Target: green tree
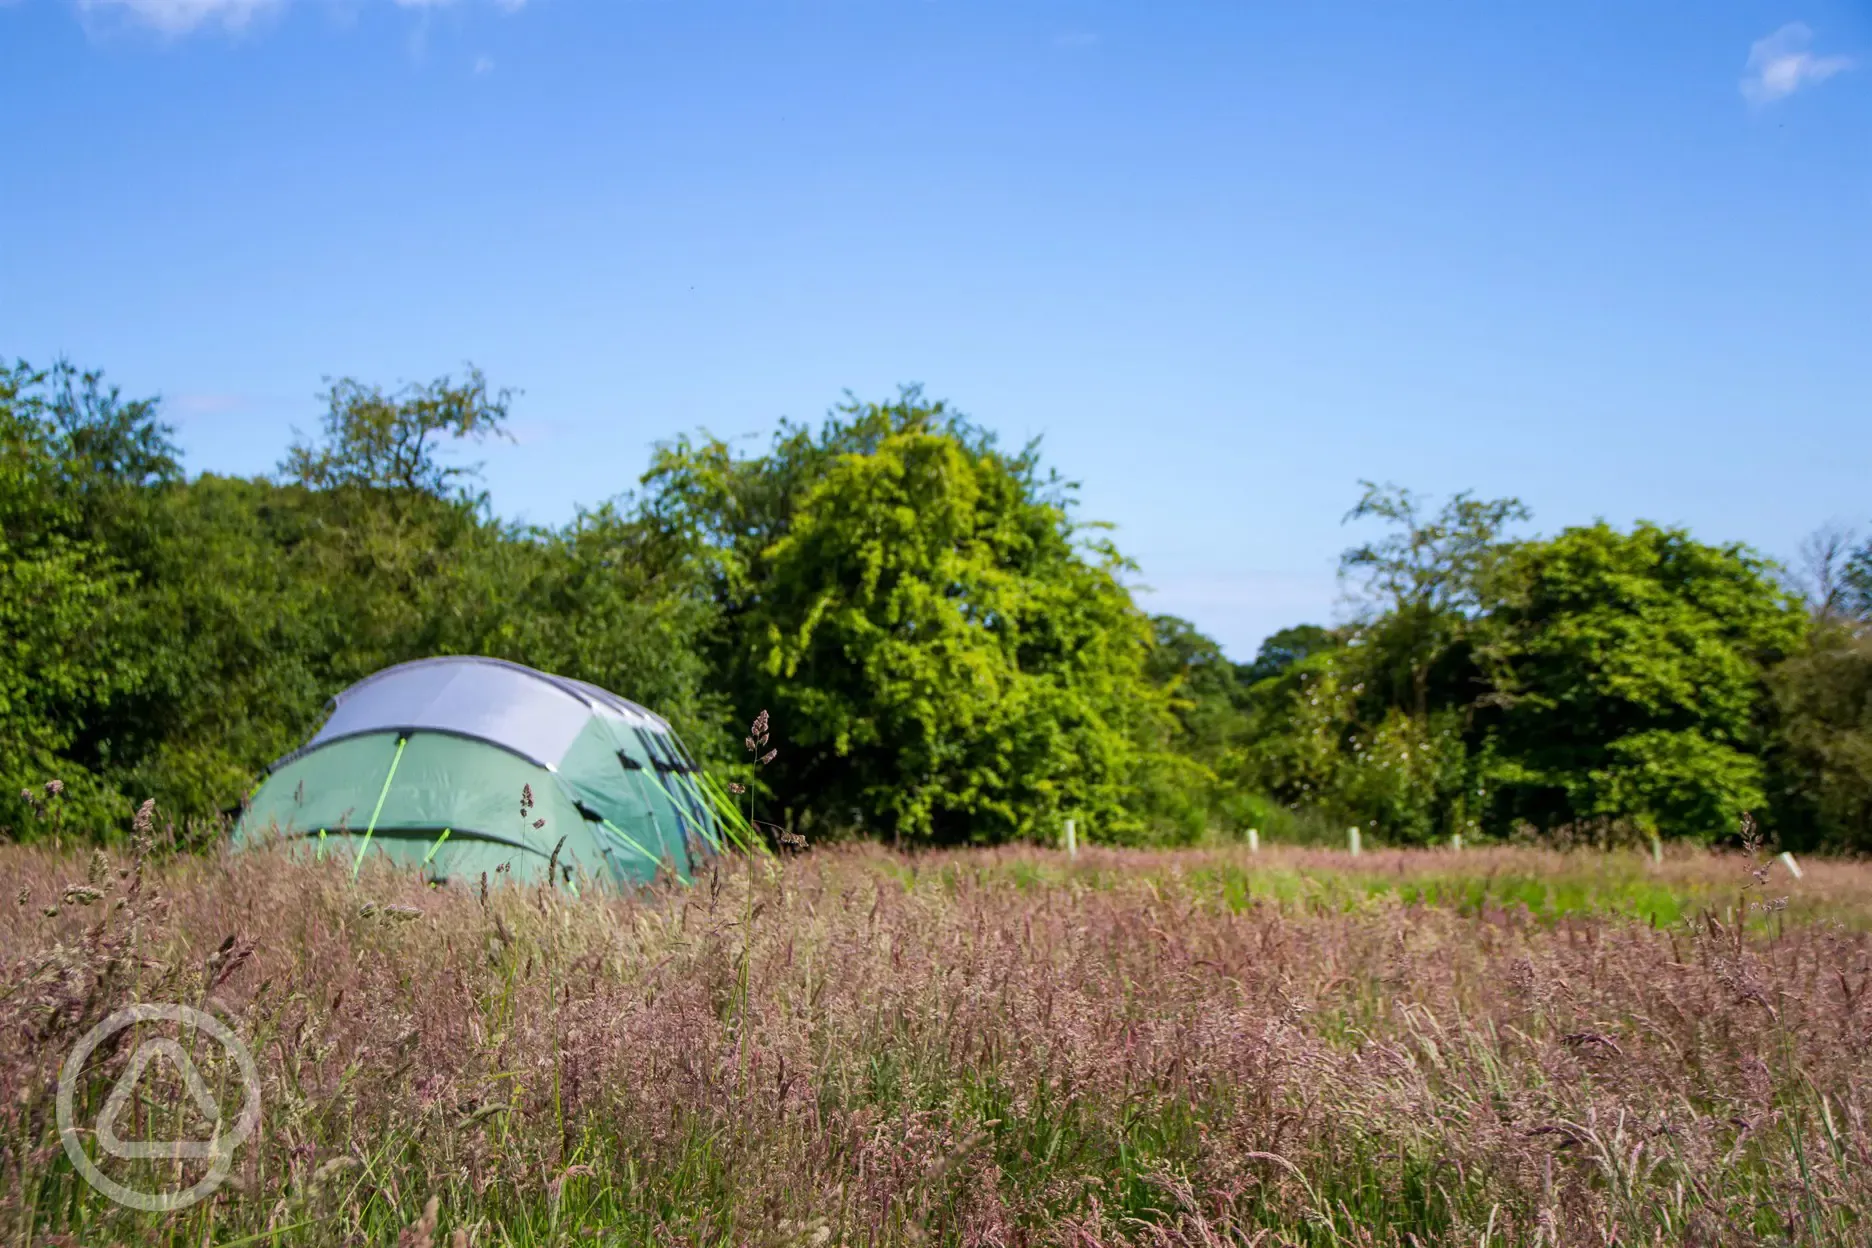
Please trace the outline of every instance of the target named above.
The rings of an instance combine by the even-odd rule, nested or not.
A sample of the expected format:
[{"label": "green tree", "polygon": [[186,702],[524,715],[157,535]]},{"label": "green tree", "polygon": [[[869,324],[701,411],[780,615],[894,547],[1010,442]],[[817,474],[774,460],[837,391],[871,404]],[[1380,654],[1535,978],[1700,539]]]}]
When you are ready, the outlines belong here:
[{"label": "green tree", "polygon": [[1450,498],[1434,515],[1426,513],[1424,501],[1407,490],[1366,481],[1359,502],[1346,514],[1345,521],[1377,518],[1393,528],[1385,536],[1348,549],[1340,557],[1340,576],[1358,581],[1366,613],[1361,621],[1360,639],[1374,657],[1367,667],[1371,693],[1423,720],[1431,712],[1438,676],[1456,688],[1441,691],[1445,697],[1464,702],[1477,691],[1466,688],[1466,644],[1470,625],[1488,598],[1490,578],[1511,546],[1504,536],[1507,526],[1528,519],[1528,510],[1517,498],[1483,500],[1466,491]]},{"label": "green tree", "polygon": [[1247,742],[1230,774],[1246,789],[1266,793],[1291,810],[1312,809],[1336,815],[1344,813],[1338,799],[1344,770],[1352,763],[1347,746],[1356,726],[1358,688],[1356,675],[1349,675],[1347,656],[1336,648],[1327,648],[1285,666],[1277,674],[1257,683],[1250,694],[1246,732]]},{"label": "green tree", "polygon": [[125,599],[133,583],[124,561],[113,556],[109,538],[132,527],[120,523],[126,499],[171,479],[176,470],[166,428],[155,420],[152,403],[126,403],[98,377],[62,363],[41,371],[22,362],[0,370],[0,826],[29,835],[33,805],[22,793],[57,779],[76,822],[97,824],[129,815],[107,783],[99,778],[97,716],[142,680],[148,653],[135,642],[134,613]]},{"label": "green tree", "polygon": [[330,695],[376,669],[422,655],[471,652],[502,656],[611,687],[665,711],[704,752],[722,753],[722,710],[699,646],[714,607],[692,551],[637,514],[628,499],[584,514],[562,530],[503,525],[490,515],[474,467],[458,460],[459,444],[500,433],[509,401],[474,372],[463,385],[445,379],[391,394],[347,379],[330,386],[322,439],[292,447],[280,481],[203,476],[187,482],[154,400],[126,401],[97,377],[62,366],[41,374],[21,365],[0,377],[0,642],[0,824],[29,835],[37,825],[20,790],[60,778],[73,820],[100,831],[123,826],[136,802],[150,796],[179,821],[234,809],[260,772],[317,726]]},{"label": "green tree", "polygon": [[1493,686],[1487,732],[1494,762],[1488,779],[1496,818],[1542,827],[1618,824],[1707,840],[1730,832],[1743,811],[1763,809],[1763,753],[1769,708],[1764,672],[1800,646],[1804,613],[1776,582],[1772,566],[1742,546],[1713,547],[1693,541],[1687,533],[1643,523],[1623,534],[1602,523],[1514,547],[1499,572],[1481,654]]},{"label": "green tree", "polygon": [[1817,629],[1808,647],[1775,668],[1771,680],[1780,716],[1781,746],[1775,757],[1779,793],[1784,809],[1783,838],[1798,844],[1864,851],[1872,847],[1872,630],[1828,622]]},{"label": "green tree", "polygon": [[1300,625],[1269,638],[1244,673],[1248,744],[1224,771],[1240,788],[1266,793],[1293,811],[1324,815],[1337,828],[1356,823],[1385,841],[1422,842],[1477,826],[1469,788],[1471,761],[1467,738],[1472,705],[1487,690],[1478,677],[1471,650],[1495,572],[1511,546],[1505,530],[1529,514],[1515,499],[1483,500],[1465,491],[1432,510],[1421,497],[1399,487],[1362,482],[1362,494],[1344,520],[1384,520],[1386,533],[1343,552],[1340,577],[1355,584],[1359,615],[1342,630]]},{"label": "green tree", "polygon": [[1167,695],[1147,679],[1150,627],[1117,578],[1123,563],[1107,542],[1087,541],[1068,515],[1065,486],[1040,472],[1035,448],[1008,455],[987,434],[911,389],[889,404],[846,403],[816,436],[799,426],[783,425],[768,456],[741,459],[720,441],[679,442],[663,450],[650,475],[649,514],[705,549],[722,606],[721,665],[742,714],[770,707],[782,754],[768,774],[781,806],[810,812],[825,823],[920,840],[951,842],[1053,834],[1060,816],[1074,814],[1107,836],[1136,834],[1141,826],[1125,800],[1168,733]]},{"label": "green tree", "polygon": [[1837,589],[1837,601],[1834,605],[1836,612],[1844,617],[1863,622],[1872,620],[1872,538],[1868,538],[1843,558]]},{"label": "green tree", "polygon": [[434,653],[477,653],[507,659],[597,684],[659,711],[706,762],[722,762],[731,757],[731,716],[703,649],[714,628],[716,607],[701,565],[688,545],[640,515],[632,499],[625,497],[579,513],[571,523],[558,530],[509,529],[479,546],[464,576],[462,598],[442,617],[448,624],[431,645]]},{"label": "green tree", "polygon": [[1237,687],[1245,690],[1263,681],[1280,676],[1291,667],[1316,653],[1340,645],[1342,640],[1336,631],[1312,624],[1303,624],[1279,630],[1262,641],[1253,660],[1249,664],[1240,665],[1237,672]]},{"label": "green tree", "polygon": [[354,488],[385,490],[444,499],[483,497],[469,492],[466,483],[479,481],[479,466],[451,462],[448,453],[455,443],[512,437],[506,427],[513,391],[490,391],[482,371],[470,366],[467,377],[459,383],[448,377],[390,392],[346,378],[331,382],[324,397],[323,442],[297,442],[289,450],[280,472],[288,480],[315,489]]},{"label": "green tree", "polygon": [[1239,734],[1242,724],[1238,671],[1216,642],[1187,621],[1171,615],[1152,616],[1153,643],[1145,667],[1146,678],[1170,694],[1179,732],[1174,740],[1180,751],[1206,761],[1214,761]]}]

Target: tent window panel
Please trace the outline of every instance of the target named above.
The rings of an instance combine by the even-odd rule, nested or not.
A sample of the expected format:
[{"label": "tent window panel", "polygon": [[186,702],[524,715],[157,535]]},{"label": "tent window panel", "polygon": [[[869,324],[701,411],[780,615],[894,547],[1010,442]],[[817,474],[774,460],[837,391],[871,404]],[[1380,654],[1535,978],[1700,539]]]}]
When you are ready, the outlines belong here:
[{"label": "tent window panel", "polygon": [[663,734],[641,728],[634,728],[658,770],[667,773],[681,773],[686,770],[684,763]]}]

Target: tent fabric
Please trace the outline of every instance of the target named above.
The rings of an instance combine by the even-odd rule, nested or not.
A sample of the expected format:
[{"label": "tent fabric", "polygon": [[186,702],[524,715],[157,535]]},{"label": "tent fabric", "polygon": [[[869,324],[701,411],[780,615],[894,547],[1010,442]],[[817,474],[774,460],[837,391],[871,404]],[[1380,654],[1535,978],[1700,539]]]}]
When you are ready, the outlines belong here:
[{"label": "tent fabric", "polygon": [[470,656],[448,656],[400,664],[374,674],[335,697],[331,716],[305,747],[311,749],[334,740],[370,731],[426,729],[456,733],[500,744],[542,765],[556,766],[596,709],[668,734],[668,721],[595,685],[548,675],[511,662]]},{"label": "tent fabric", "polygon": [[565,877],[621,885],[644,883],[663,870],[688,879],[700,859],[721,849],[721,829],[695,781],[693,760],[664,719],[603,689],[494,659],[440,658],[399,665],[367,678],[336,696],[331,715],[304,747],[280,760],[253,796],[233,836],[237,848],[279,838],[326,854],[378,855],[438,879],[474,878],[484,871],[534,883],[545,879],[556,848]]}]

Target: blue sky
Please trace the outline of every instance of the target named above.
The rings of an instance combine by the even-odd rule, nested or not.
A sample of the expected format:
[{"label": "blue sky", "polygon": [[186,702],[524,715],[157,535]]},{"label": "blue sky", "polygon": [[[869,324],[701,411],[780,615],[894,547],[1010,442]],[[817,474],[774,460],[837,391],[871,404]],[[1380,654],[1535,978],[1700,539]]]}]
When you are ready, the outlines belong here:
[{"label": "blue sky", "polygon": [[1334,563],[1359,478],[1525,498],[1539,528],[1646,517],[1786,557],[1822,522],[1872,520],[1872,9],[1853,3],[1268,4],[1066,0],[454,0],[0,0],[0,354],[101,366],[131,393],[162,393],[195,470],[262,473],[317,415],[322,376],[423,380],[472,362],[517,389],[518,445],[488,452],[492,495],[502,513],[551,523],[633,485],[654,442],[686,428],[763,435],[780,415],[817,419],[847,388],[869,398],[917,381],[1014,441],[1036,435],[1141,567],[1151,607],[1191,617],[1241,658],[1281,625],[1335,615]]}]

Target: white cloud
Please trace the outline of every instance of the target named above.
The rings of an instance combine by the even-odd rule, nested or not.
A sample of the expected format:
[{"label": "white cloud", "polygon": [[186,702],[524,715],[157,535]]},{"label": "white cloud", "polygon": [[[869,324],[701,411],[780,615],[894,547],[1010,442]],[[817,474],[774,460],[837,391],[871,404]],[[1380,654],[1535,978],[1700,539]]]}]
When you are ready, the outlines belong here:
[{"label": "white cloud", "polygon": [[1816,56],[1810,49],[1814,33],[1804,23],[1793,22],[1752,44],[1747,64],[1747,73],[1740,83],[1742,94],[1753,104],[1764,105],[1789,96],[1806,84],[1819,82],[1853,67],[1853,61],[1844,55]]},{"label": "white cloud", "polygon": [[492,71],[495,63],[492,58],[486,55],[481,55],[476,58],[473,64],[473,73],[477,75],[483,75]]},{"label": "white cloud", "polygon": [[[169,34],[184,34],[206,24],[218,24],[229,30],[241,30],[264,11],[286,6],[292,0],[74,0],[81,15],[100,13],[116,14]],[[416,9],[440,8],[459,2],[455,0],[394,0],[396,7]],[[526,0],[491,0],[494,6],[507,13],[517,12],[524,7]]]},{"label": "white cloud", "polygon": [[218,22],[231,31],[243,28],[260,12],[274,7],[284,0],[77,0],[81,14],[100,12],[117,13],[167,33],[177,34],[189,31],[206,22]]}]

